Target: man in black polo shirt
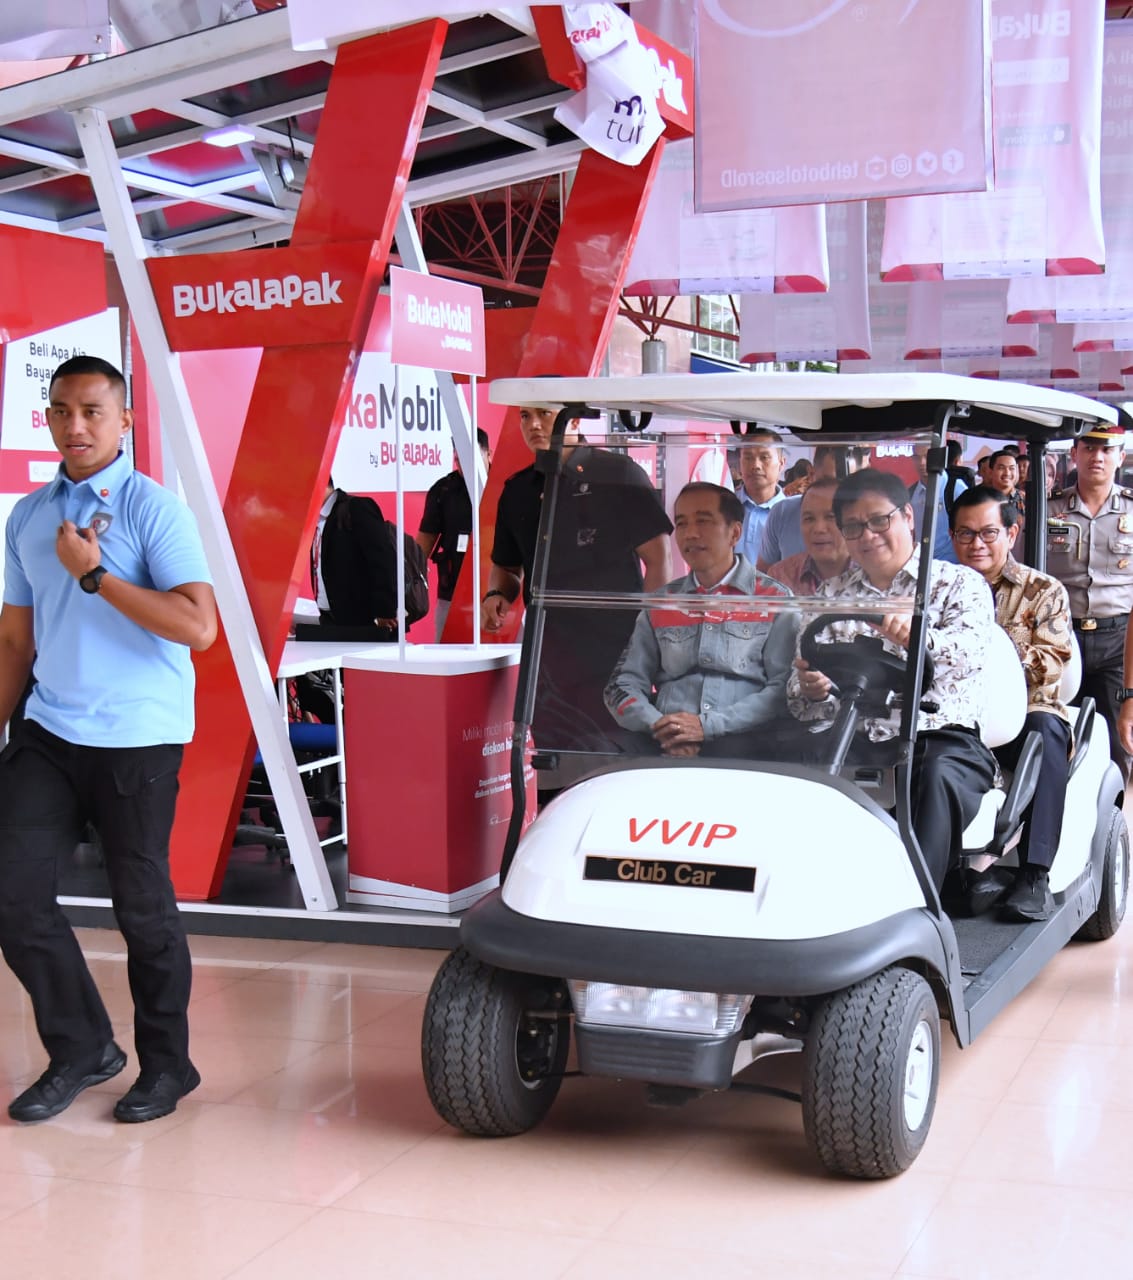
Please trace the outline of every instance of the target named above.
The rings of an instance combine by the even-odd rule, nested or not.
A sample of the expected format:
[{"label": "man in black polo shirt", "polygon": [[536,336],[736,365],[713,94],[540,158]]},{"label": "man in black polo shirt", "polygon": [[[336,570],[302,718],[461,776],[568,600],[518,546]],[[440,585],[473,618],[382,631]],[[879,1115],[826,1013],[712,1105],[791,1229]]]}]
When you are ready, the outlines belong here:
[{"label": "man in black polo shirt", "polygon": [[[436,642],[441,641],[453,594],[464,555],[469,545],[472,526],[472,506],[468,486],[457,463],[454,470],[433,485],[428,491],[416,541],[426,557],[432,559],[437,566],[438,580],[437,600],[434,614]],[[477,428],[477,441],[486,471],[491,459],[488,435],[482,428]]]},{"label": "man in black polo shirt", "polygon": [[[671,578],[670,522],[643,470],[627,456],[589,446],[580,436],[578,419],[567,424],[562,454],[563,480],[558,497],[548,584],[549,589],[598,593],[656,591]],[[628,640],[636,618],[635,609],[549,608],[545,620],[534,729],[537,746],[553,749],[603,749],[610,741],[609,716],[603,701],[603,689]],[[481,608],[481,625],[486,632],[497,631],[522,591],[525,606],[530,604],[531,583],[543,496],[543,477],[532,464],[506,480],[498,505],[490,577]],[[550,448],[555,412],[523,408],[519,421],[526,444],[536,453]]]}]

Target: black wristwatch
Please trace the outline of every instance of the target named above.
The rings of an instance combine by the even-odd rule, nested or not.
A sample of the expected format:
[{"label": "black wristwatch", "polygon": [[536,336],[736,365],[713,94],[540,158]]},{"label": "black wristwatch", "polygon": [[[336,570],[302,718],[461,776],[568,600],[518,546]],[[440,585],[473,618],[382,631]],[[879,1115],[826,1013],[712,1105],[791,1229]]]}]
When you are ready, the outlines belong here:
[{"label": "black wristwatch", "polygon": [[1133,688],[1125,687],[1118,690],[1116,694],[1116,701],[1120,704],[1129,699],[1133,698]]},{"label": "black wristwatch", "polygon": [[102,579],[109,571],[104,567],[99,565],[81,576],[78,580],[82,591],[89,594],[95,594],[99,592]]},{"label": "black wristwatch", "polygon": [[506,592],[498,588],[489,590],[482,598],[482,603],[486,603],[490,599],[494,597],[503,597],[506,601],[508,598]]}]

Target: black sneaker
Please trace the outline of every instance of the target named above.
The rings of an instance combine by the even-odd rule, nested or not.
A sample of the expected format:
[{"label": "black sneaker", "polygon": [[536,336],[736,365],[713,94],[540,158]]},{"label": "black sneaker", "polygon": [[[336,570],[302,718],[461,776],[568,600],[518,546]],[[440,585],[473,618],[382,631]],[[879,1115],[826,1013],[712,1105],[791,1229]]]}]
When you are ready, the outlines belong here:
[{"label": "black sneaker", "polygon": [[115,1105],[113,1114],[116,1120],[125,1123],[142,1123],[162,1117],[173,1112],[181,1098],[198,1087],[202,1079],[191,1062],[183,1072],[142,1072],[133,1086]]},{"label": "black sneaker", "polygon": [[1004,903],[1001,916],[1006,920],[1028,922],[1043,921],[1049,918],[1053,911],[1053,900],[1049,885],[1049,877],[1047,868],[1027,865],[1021,868],[1014,887]]},{"label": "black sneaker", "polygon": [[9,1104],[8,1113],[11,1119],[25,1124],[50,1119],[65,1110],[84,1089],[111,1079],[122,1071],[126,1062],[126,1055],[115,1042],[110,1041],[95,1064],[86,1063],[81,1065],[52,1062],[38,1080]]},{"label": "black sneaker", "polygon": [[984,914],[1003,900],[1016,881],[1015,869],[999,866],[993,866],[982,873],[974,874],[969,883],[966,900],[969,914],[973,916]]}]

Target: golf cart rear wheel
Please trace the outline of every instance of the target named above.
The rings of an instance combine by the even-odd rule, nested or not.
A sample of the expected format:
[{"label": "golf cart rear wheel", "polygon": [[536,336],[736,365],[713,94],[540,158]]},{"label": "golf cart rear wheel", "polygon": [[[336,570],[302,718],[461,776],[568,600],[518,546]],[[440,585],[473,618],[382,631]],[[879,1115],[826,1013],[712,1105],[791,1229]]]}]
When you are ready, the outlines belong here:
[{"label": "golf cart rear wheel", "polygon": [[1081,940],[1102,941],[1112,937],[1121,925],[1125,912],[1128,894],[1130,871],[1129,834],[1124,814],[1116,808],[1111,815],[1107,834],[1098,906],[1095,912],[1080,928],[1076,936]]},{"label": "golf cart rear wheel", "polygon": [[895,967],[883,971],[828,998],[813,1017],[803,1056],[803,1118],[809,1145],[829,1172],[851,1177],[874,1179],[891,1177],[906,1170],[919,1154],[931,1125],[939,1076],[940,1028],[937,1004],[927,981],[910,970]]},{"label": "golf cart rear wheel", "polygon": [[425,1010],[422,1034],[422,1067],[430,1099],[437,1113],[449,1124],[475,1136],[511,1136],[530,1130],[544,1118],[558,1093],[569,1047],[569,1000],[562,984],[552,979],[511,972],[482,963],[461,947],[447,958],[434,979]]}]

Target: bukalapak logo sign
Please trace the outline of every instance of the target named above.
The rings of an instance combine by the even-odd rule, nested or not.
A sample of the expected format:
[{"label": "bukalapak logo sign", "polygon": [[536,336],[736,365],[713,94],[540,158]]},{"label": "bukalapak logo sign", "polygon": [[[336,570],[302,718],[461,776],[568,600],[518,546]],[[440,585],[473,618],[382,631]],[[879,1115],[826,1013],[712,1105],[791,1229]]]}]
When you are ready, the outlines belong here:
[{"label": "bukalapak logo sign", "polygon": [[322,271],[318,279],[305,279],[293,274],[278,278],[238,280],[230,284],[218,280],[208,285],[174,284],[171,291],[174,316],[181,318],[190,317],[201,312],[214,312],[219,315],[233,314],[242,309],[267,311],[277,307],[290,308],[296,305],[304,307],[342,306],[341,278],[332,279],[330,272]]}]

